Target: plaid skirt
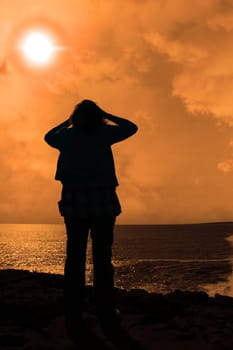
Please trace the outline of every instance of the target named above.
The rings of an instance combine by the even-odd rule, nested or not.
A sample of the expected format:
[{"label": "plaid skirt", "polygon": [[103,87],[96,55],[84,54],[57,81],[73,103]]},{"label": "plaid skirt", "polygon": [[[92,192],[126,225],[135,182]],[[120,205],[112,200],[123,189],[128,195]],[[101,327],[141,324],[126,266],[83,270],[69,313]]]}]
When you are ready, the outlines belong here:
[{"label": "plaid skirt", "polygon": [[100,188],[96,187],[92,188],[88,187],[73,187],[63,186],[62,190],[61,199],[58,203],[59,213],[66,218],[93,218],[105,216],[118,216],[121,212],[121,207],[115,188]]}]

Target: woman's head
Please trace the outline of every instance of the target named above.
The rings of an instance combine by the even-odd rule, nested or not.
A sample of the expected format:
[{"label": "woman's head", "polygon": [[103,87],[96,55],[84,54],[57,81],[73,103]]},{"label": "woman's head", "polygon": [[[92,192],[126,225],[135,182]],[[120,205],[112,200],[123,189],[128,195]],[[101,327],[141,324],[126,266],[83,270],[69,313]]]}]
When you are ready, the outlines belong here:
[{"label": "woman's head", "polygon": [[103,112],[100,107],[97,106],[97,104],[90,100],[84,100],[78,104],[75,108],[71,116],[71,120],[74,127],[79,127],[86,130],[91,130],[97,128],[101,126],[105,123],[104,121]]}]

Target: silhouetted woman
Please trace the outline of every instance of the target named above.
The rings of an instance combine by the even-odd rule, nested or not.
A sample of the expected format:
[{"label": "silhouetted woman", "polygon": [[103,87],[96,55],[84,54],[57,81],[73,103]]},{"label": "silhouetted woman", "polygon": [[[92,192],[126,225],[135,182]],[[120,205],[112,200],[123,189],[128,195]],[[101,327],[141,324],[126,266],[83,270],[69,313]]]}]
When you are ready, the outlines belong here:
[{"label": "silhouetted woman", "polygon": [[[51,146],[57,148],[60,152],[58,160],[55,179],[62,182],[62,192],[59,207],[60,213],[64,218],[67,234],[67,248],[64,272],[64,280],[65,314],[68,327],[81,322],[85,293],[85,270],[87,243],[89,230],[91,236],[94,273],[94,286],[97,314],[103,327],[112,324],[117,321],[116,302],[114,292],[114,269],[111,261],[112,257],[113,232],[116,218],[121,212],[120,204],[115,189],[118,184],[111,147],[112,144],[119,142],[133,135],[137,130],[137,126],[129,120],[106,113],[92,101],[84,100],[75,107],[71,117],[48,132],[45,136],[45,141]],[[113,122],[109,125],[107,121]]]}]

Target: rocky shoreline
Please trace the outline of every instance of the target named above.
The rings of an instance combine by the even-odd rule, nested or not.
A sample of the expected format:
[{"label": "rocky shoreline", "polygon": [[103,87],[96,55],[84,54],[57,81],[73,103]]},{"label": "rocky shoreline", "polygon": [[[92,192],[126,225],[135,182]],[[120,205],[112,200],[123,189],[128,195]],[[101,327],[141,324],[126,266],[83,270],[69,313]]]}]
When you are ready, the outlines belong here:
[{"label": "rocky shoreline", "polygon": [[117,289],[117,295],[119,306],[123,314],[122,328],[112,337],[108,338],[102,333],[95,315],[95,309],[93,301],[93,290],[92,286],[87,286],[87,306],[85,314],[85,319],[89,329],[88,334],[82,337],[82,342],[74,342],[69,339],[65,330],[63,306],[63,275],[58,275],[32,272],[20,270],[0,270],[0,349],[9,350],[15,349],[26,350],[55,350],[94,349],[97,345],[103,349],[127,349],[168,350],[172,349],[227,350],[233,349],[233,298],[220,295],[209,297],[205,292],[175,291],[165,295],[153,293],[149,293],[144,290],[138,289],[127,290]]}]

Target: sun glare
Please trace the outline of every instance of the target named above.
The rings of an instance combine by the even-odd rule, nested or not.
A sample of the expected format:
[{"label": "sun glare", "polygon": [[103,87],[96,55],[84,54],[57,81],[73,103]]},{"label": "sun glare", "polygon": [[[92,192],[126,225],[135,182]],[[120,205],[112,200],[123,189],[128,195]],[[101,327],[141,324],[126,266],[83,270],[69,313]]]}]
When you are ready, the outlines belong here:
[{"label": "sun glare", "polygon": [[24,56],[29,62],[30,63],[37,65],[44,65],[49,63],[54,57],[55,52],[60,49],[54,44],[53,38],[48,34],[41,31],[34,31],[28,33],[24,35],[20,44],[20,48]]}]

